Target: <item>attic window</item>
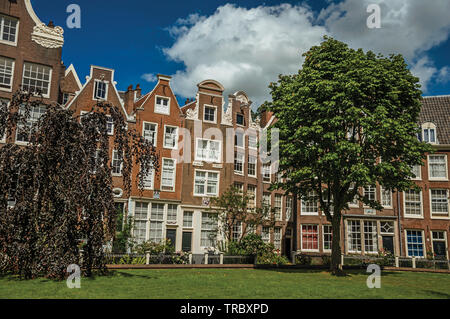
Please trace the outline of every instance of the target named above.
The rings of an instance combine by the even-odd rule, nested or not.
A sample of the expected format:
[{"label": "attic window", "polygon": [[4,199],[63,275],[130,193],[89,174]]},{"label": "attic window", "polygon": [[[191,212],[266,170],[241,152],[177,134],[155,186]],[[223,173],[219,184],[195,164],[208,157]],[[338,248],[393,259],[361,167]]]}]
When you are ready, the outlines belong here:
[{"label": "attic window", "polygon": [[237,124],[240,125],[244,126],[244,116],[241,114],[237,114],[236,121]]},{"label": "attic window", "polygon": [[432,123],[424,123],[422,126],[422,133],[423,141],[432,144],[437,144],[436,125]]},{"label": "attic window", "polygon": [[155,113],[166,114],[166,115],[170,114],[170,99],[165,97],[157,96],[156,95],[155,112]]},{"label": "attic window", "polygon": [[96,80],[95,83],[94,94],[94,98],[97,99],[102,100],[106,100],[107,94],[108,85],[107,82],[98,80]]}]

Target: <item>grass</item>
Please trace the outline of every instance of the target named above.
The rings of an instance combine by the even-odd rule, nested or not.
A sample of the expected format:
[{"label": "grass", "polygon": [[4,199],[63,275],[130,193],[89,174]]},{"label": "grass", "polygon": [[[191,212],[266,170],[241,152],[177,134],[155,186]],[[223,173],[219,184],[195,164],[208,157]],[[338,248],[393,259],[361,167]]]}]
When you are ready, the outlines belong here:
[{"label": "grass", "polygon": [[450,299],[450,275],[433,273],[393,272],[382,272],[381,289],[369,289],[366,285],[366,281],[369,274],[361,271],[348,271],[346,277],[334,277],[323,271],[301,270],[265,270],[243,269],[175,269],[171,270],[127,270],[113,271],[107,276],[81,279],[81,289],[68,289],[65,281],[59,282],[44,279],[30,280],[19,280],[10,276],[0,277],[0,298],[16,298],[35,299],[48,298],[89,299],[93,298],[120,299],[128,298],[137,299],[199,299],[203,298],[232,299],[257,299],[344,298],[437,298]]}]

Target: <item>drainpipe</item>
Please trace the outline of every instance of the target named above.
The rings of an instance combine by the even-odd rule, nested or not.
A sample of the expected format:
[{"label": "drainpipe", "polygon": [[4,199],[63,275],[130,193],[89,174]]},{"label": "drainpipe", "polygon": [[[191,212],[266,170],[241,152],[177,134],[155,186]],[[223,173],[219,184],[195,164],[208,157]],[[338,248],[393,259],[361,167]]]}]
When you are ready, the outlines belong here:
[{"label": "drainpipe", "polygon": [[400,203],[400,193],[397,189],[397,211],[398,217],[397,215],[398,221],[398,233],[399,251],[399,255],[402,256],[402,237],[401,228]]},{"label": "drainpipe", "polygon": [[294,193],[293,196],[293,221],[294,227],[292,237],[293,235],[293,240],[292,251],[293,251],[297,252],[298,248],[297,246],[298,234],[298,208],[297,197],[297,193]]}]

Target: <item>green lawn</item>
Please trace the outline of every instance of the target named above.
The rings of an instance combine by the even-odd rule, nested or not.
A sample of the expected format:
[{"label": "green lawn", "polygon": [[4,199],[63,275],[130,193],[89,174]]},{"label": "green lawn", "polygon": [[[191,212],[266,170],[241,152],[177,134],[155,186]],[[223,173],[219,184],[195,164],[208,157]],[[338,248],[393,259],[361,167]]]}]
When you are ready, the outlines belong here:
[{"label": "green lawn", "polygon": [[0,278],[0,298],[113,298],[117,299],[126,298],[145,298],[152,299],[157,298],[184,299],[211,298],[226,299],[230,298],[241,299],[264,298],[268,299],[289,298],[441,298],[450,299],[450,274],[400,272],[382,272],[381,289],[368,289],[366,285],[368,274],[361,271],[348,271],[348,276],[336,278],[322,271],[284,270],[222,269],[175,269],[173,270],[127,270],[113,271],[109,276],[97,277],[90,279],[83,278],[81,282],[81,289],[68,289],[65,282],[58,282],[42,279],[26,281],[22,281],[9,276]]}]

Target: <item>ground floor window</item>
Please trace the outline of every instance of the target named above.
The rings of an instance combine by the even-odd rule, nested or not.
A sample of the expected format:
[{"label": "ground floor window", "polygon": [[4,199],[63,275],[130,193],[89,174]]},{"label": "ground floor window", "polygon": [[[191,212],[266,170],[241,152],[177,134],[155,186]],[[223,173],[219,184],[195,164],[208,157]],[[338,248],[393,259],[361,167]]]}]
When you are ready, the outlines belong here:
[{"label": "ground floor window", "polygon": [[146,229],[148,218],[148,203],[140,202],[136,202],[135,204],[134,219],[133,238],[139,243],[146,241]]},{"label": "ground floor window", "polygon": [[348,230],[347,234],[348,238],[348,251],[351,252],[361,252],[362,249],[361,244],[361,228],[360,221],[350,220],[347,225],[347,230]]},{"label": "ground floor window", "polygon": [[208,213],[202,213],[201,230],[201,246],[204,247],[214,247],[216,242],[215,238],[215,234],[217,223],[216,217],[214,214]]},{"label": "ground floor window", "polygon": [[378,242],[377,229],[377,225],[376,221],[364,221],[364,246],[365,252],[372,253],[377,253],[378,251]]},{"label": "ground floor window", "polygon": [[242,235],[242,222],[237,220],[233,226],[232,236],[232,240],[237,242],[238,241],[239,241]]},{"label": "ground floor window", "polygon": [[432,245],[433,249],[434,257],[438,259],[447,259],[447,252],[446,235],[445,231],[432,231]]},{"label": "ground floor window", "polygon": [[302,229],[301,227],[302,233],[302,250],[318,250],[318,225],[302,225]]},{"label": "ground floor window", "polygon": [[407,230],[406,232],[407,246],[407,252],[409,257],[424,257],[424,250],[423,231],[421,230]]},{"label": "ground floor window", "polygon": [[323,228],[323,250],[331,250],[332,248],[332,226],[330,225],[324,225]]},{"label": "ground floor window", "polygon": [[262,238],[265,243],[269,243],[270,241],[270,228],[268,227],[262,227]]},{"label": "ground floor window", "polygon": [[275,229],[274,227],[274,245],[275,249],[280,250],[281,250],[281,228],[276,227]]}]

